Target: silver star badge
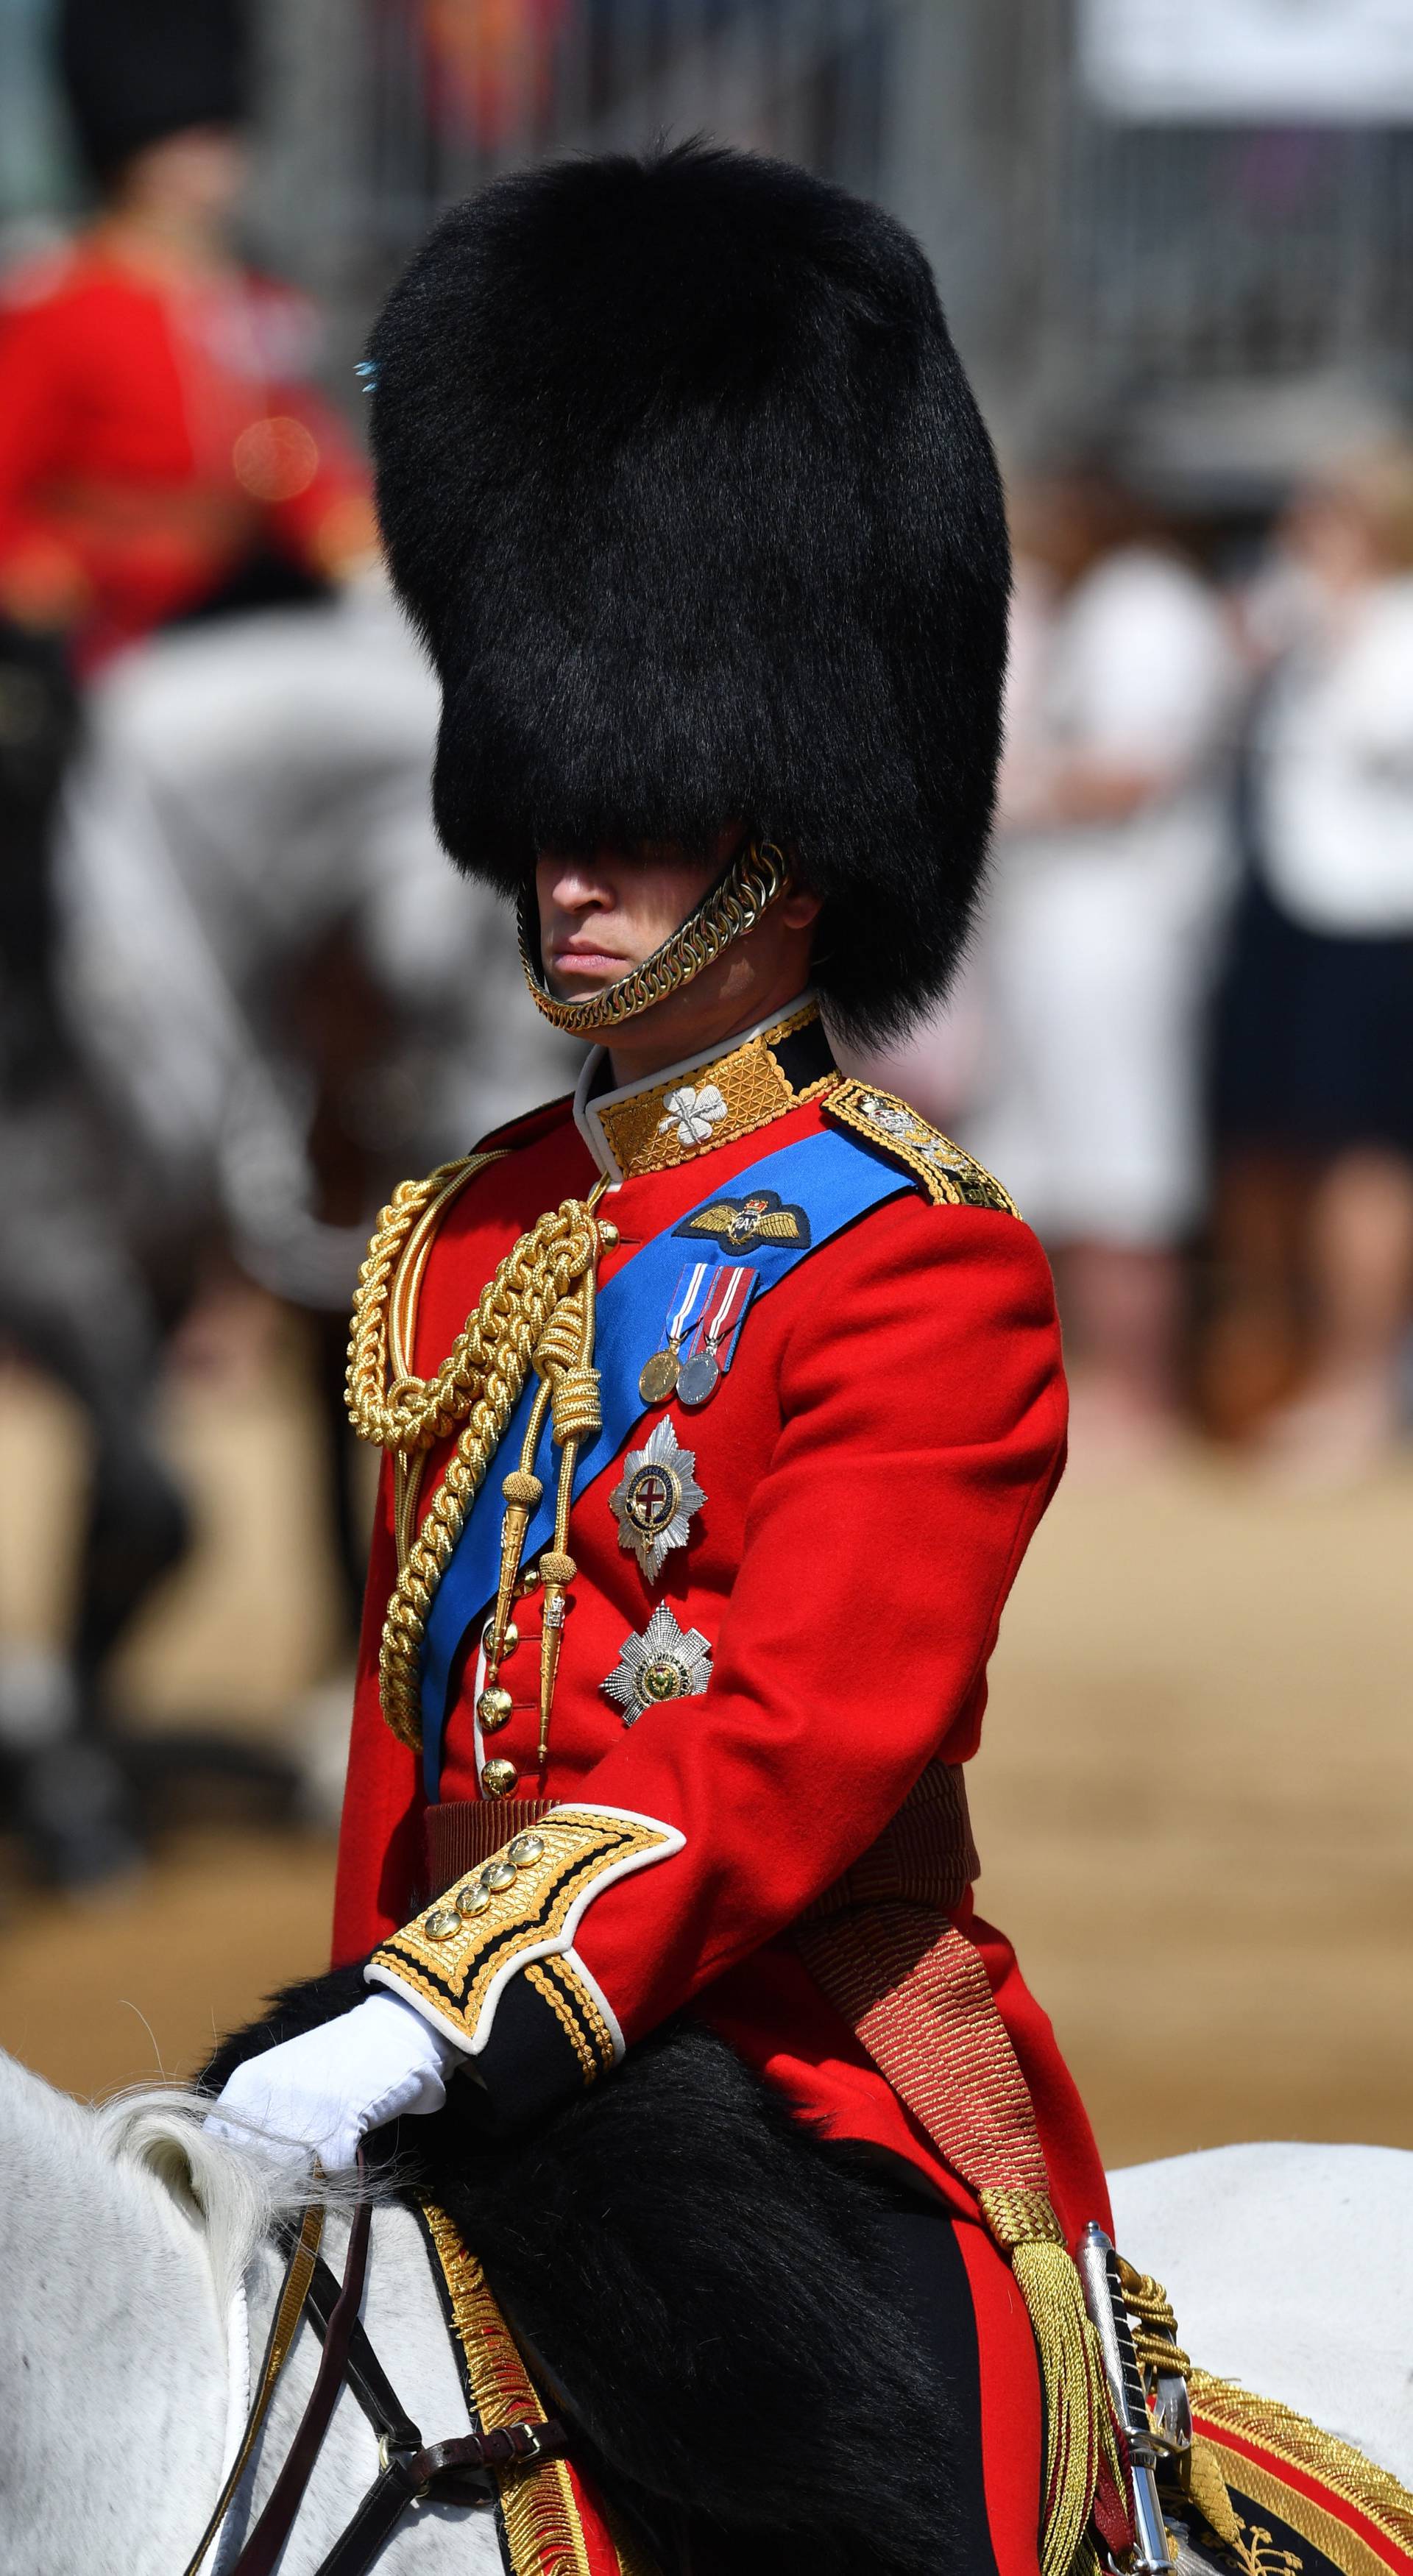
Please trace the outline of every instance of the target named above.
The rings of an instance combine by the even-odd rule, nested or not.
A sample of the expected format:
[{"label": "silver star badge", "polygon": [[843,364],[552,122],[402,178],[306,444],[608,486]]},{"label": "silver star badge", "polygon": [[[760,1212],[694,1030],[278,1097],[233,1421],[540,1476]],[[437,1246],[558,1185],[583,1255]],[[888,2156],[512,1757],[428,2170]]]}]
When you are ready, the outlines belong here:
[{"label": "silver star badge", "polygon": [[712,1662],[708,1642],[695,1629],[684,1633],[670,1610],[662,1603],[655,1608],[644,1632],[625,1639],[618,1666],[601,1687],[623,1709],[625,1725],[632,1725],[647,1708],[664,1701],[703,1694],[711,1678]]},{"label": "silver star badge", "polygon": [[635,1552],[645,1581],[654,1582],[669,1551],[688,1542],[692,1517],[707,1499],[694,1476],[695,1454],[680,1447],[670,1416],[664,1416],[654,1428],[643,1448],[627,1452],[622,1480],[610,1495],[610,1506],[619,1523],[619,1548]]}]

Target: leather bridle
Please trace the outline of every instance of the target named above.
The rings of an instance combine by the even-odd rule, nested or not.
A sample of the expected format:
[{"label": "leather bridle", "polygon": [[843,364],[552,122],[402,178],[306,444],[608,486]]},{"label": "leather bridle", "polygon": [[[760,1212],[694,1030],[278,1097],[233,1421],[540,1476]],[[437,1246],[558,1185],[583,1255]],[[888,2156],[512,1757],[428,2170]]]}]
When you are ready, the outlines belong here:
[{"label": "leather bridle", "polygon": [[347,2385],[378,2437],[380,2472],[320,2565],[316,2576],[364,2576],[406,2511],[424,2498],[486,2509],[496,2501],[495,2472],[563,2453],[567,2434],[559,2419],[514,2422],[494,2430],[427,2444],[382,2370],[359,2316],[368,2258],[371,2204],[360,2196],[351,2218],[343,2281],[339,2282],[320,2254],[324,2212],[312,2207],[290,2239],[286,2268],[249,2416],[230,2471],[184,2576],[196,2576],[225,2519],[266,2416],[300,2321],[307,2314],[322,2343],[321,2359],[305,2409],[273,2488],[225,2576],[270,2576],[304,2499],[340,2390]]}]

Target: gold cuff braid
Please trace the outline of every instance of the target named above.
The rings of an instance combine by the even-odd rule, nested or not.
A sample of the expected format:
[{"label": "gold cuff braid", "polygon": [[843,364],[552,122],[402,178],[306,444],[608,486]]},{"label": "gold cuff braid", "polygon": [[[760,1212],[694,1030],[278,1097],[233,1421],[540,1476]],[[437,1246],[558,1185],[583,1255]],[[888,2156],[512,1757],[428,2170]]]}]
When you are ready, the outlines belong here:
[{"label": "gold cuff braid", "polygon": [[447,1891],[376,1950],[369,1964],[376,1982],[405,1990],[422,2009],[460,2035],[476,2051],[486,2043],[499,1994],[509,1976],[549,1962],[556,1992],[545,1996],[562,2022],[571,2011],[577,2028],[572,2041],[587,2070],[614,2062],[615,2044],[592,1989],[564,1960],[580,1916],[607,1885],[679,1851],[684,1837],[669,1825],[622,1811],[564,1804],[514,1836],[480,1870]]},{"label": "gold cuff braid", "polygon": [[624,1024],[686,985],[741,935],[753,929],[788,884],[788,871],[780,851],[771,843],[748,844],[689,916],[654,953],[601,993],[564,1001],[551,994],[544,982],[531,891],[522,896],[519,918],[520,952],[527,985],[538,1010],[556,1028],[572,1036],[589,1037]]}]

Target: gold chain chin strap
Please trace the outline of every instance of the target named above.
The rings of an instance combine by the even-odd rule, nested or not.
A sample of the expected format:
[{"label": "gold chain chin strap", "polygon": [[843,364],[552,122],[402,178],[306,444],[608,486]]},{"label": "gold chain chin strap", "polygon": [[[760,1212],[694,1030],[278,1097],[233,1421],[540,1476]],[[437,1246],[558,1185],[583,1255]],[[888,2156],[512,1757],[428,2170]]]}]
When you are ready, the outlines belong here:
[{"label": "gold chain chin strap", "polygon": [[[406,1372],[388,1384],[389,1306],[401,1261],[420,1219],[484,1159],[472,1157],[400,1188],[384,1211],[361,1273],[355,1304],[347,1382],[350,1417],[361,1436],[392,1452],[404,1471],[409,1454],[427,1448],[461,1421],[465,1427],[420,1530],[407,1547],[386,1611],[379,1661],[381,1705],[392,1731],[414,1748],[420,1743],[419,1667],[426,1622],[435,1593],[531,1370],[540,1360],[563,1456],[561,1483],[572,1476],[577,1436],[595,1425],[596,1378],[591,1368],[593,1321],[592,1283],[600,1242],[612,1239],[613,1229],[597,1224],[591,1211],[605,1185],[600,1183],[587,1203],[569,1198],[524,1233],[501,1262],[435,1377],[425,1380]],[[566,1298],[573,1304],[571,1336],[551,1329]]]},{"label": "gold chain chin strap", "polygon": [[748,844],[689,916],[653,954],[599,994],[563,1001],[551,994],[543,979],[531,891],[522,896],[519,915],[520,953],[527,984],[537,1008],[556,1029],[584,1038],[618,1026],[679,990],[716,959],[734,939],[752,929],[784,891],[789,880],[785,860],[773,843]]}]

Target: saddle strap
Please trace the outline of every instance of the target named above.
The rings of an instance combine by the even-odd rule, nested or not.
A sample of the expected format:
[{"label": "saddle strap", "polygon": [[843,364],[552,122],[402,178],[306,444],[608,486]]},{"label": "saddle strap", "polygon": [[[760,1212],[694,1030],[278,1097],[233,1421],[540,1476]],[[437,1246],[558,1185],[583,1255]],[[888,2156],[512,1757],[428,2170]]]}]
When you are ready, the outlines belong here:
[{"label": "saddle strap", "polygon": [[356,2205],[350,2226],[343,2284],[327,2323],[319,2368],[299,2426],[278,2477],[228,2576],[270,2576],[290,2531],[314,2467],[344,2376],[348,2345],[358,2317],[366,2272],[372,2204],[364,2197]]},{"label": "saddle strap", "polygon": [[[354,2317],[347,2338],[343,2377],[379,2439],[394,2450],[410,2453],[421,2449],[422,2433],[406,2411],[381,2366],[360,2317]],[[341,2293],[339,2281],[322,2259],[316,2263],[308,2301],[309,2314],[322,2342],[327,2338]]]},{"label": "saddle strap", "polygon": [[324,2222],[323,2207],[311,2205],[290,2245],[281,2290],[272,2319],[253,2400],[231,2467],[196,2548],[188,2562],[182,2576],[196,2576],[225,2518],[267,2414],[311,2289]]},{"label": "saddle strap", "polygon": [[543,2457],[561,2454],[568,2444],[564,2426],[554,2419],[541,2423],[518,2422],[489,2433],[455,2438],[407,2453],[395,2450],[385,2453],[386,2465],[317,2571],[315,2576],[365,2576],[410,2505],[421,2498],[490,2508],[497,2494],[489,2471],[530,2464]]}]

